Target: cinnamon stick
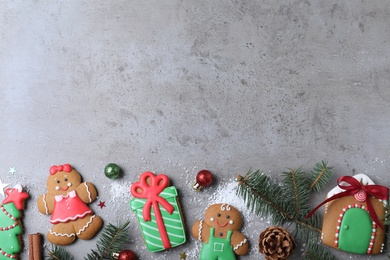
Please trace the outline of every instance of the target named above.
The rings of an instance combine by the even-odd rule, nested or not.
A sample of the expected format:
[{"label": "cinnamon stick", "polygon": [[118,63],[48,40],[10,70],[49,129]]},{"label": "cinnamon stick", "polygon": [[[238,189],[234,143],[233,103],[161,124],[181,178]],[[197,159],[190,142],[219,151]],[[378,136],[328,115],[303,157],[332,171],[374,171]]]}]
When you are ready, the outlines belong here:
[{"label": "cinnamon stick", "polygon": [[30,234],[28,235],[29,251],[29,260],[41,260],[43,259],[42,248],[42,235],[39,233],[35,233],[37,234]]}]

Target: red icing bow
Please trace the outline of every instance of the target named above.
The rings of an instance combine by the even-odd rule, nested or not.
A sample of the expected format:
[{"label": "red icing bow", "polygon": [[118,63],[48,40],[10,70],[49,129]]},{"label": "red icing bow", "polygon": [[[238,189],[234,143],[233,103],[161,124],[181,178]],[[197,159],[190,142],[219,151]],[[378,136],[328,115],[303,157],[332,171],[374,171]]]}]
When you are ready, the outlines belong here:
[{"label": "red icing bow", "polygon": [[[357,180],[351,176],[343,176],[338,179],[338,186],[345,191],[334,195],[324,201],[311,211],[306,217],[307,218],[311,217],[314,213],[317,210],[323,205],[328,202],[339,198],[351,195],[355,195],[357,193],[362,190],[367,194],[381,200],[388,200],[389,190],[387,187],[379,185],[363,185]],[[383,229],[383,226],[378,217],[375,211],[369,198],[367,196],[366,202],[367,208],[371,218],[377,225]],[[342,184],[343,181],[344,182],[350,185],[346,185]]]},{"label": "red icing bow", "polygon": [[72,166],[69,164],[63,164],[65,165],[61,165],[55,166],[55,165],[50,168],[50,175],[53,175],[60,171],[70,172],[72,170]]},{"label": "red icing bow", "polygon": [[[171,247],[166,229],[164,224],[159,206],[160,204],[169,214],[173,214],[174,208],[167,200],[158,195],[169,185],[169,180],[167,176],[163,174],[155,175],[151,172],[144,172],[140,177],[140,182],[135,182],[131,187],[131,193],[134,197],[143,199],[147,200],[143,208],[143,217],[144,221],[151,221],[151,207],[153,207],[157,224],[163,244],[166,249]],[[150,184],[146,181],[150,179]]]}]

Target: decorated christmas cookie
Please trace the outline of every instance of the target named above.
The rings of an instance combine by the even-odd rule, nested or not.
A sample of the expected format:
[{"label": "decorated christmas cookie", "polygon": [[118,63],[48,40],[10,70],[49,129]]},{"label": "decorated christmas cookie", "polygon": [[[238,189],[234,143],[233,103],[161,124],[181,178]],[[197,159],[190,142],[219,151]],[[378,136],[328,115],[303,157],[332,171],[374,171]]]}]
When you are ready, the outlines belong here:
[{"label": "decorated christmas cookie", "polygon": [[244,255],[248,253],[248,242],[244,235],[238,231],[242,225],[242,220],[240,212],[233,206],[226,204],[214,204],[207,208],[204,218],[206,220],[198,220],[192,227],[192,235],[197,239],[203,242],[202,248],[200,254],[200,260],[227,260],[236,259],[236,255]]},{"label": "decorated christmas cookie", "polygon": [[81,239],[91,239],[100,229],[102,225],[102,221],[100,217],[96,215],[87,205],[95,200],[97,196],[97,191],[93,184],[88,182],[82,182],[80,174],[68,164],[56,166],[50,167],[50,174],[47,180],[47,186],[48,192],[40,196],[37,203],[39,211],[44,214],[51,214],[50,222],[54,225],[47,234],[47,238],[52,244],[65,245],[71,244],[78,236]]},{"label": "decorated christmas cookie", "polygon": [[6,194],[6,197],[0,205],[0,260],[7,259],[18,259],[18,254],[21,250],[20,234],[22,233],[21,220],[21,212],[24,207],[24,200],[30,196],[25,192],[24,192],[21,185],[17,185],[13,188],[8,188],[5,190]]},{"label": "decorated christmas cookie", "polygon": [[312,211],[316,210],[325,203],[322,233],[322,239],[323,243],[335,248],[352,253],[361,254],[378,254],[383,251],[385,239],[385,229],[383,216],[385,215],[385,204],[387,203],[389,191],[387,187],[376,185],[370,178],[363,174],[358,174],[354,176],[344,176],[338,179],[338,185],[327,194],[327,199]]},{"label": "decorated christmas cookie", "polygon": [[183,219],[178,199],[177,198],[178,194],[175,186],[169,186],[169,180],[167,176],[163,174],[156,175],[151,172],[144,172],[140,177],[139,182],[134,183],[131,187],[131,193],[134,198],[130,202],[130,207],[135,212],[141,228],[144,240],[149,251],[154,252],[165,250],[174,247],[178,246],[186,242],[185,231],[183,223]]}]

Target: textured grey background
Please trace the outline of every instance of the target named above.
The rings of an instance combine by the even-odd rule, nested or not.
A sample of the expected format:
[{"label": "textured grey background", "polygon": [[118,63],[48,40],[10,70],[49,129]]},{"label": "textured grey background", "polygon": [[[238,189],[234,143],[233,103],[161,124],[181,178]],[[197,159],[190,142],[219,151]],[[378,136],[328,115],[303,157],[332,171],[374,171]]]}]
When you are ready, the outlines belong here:
[{"label": "textured grey background", "polygon": [[[148,253],[144,247],[134,213],[129,210],[129,188],[142,171],[149,170],[167,174],[179,191],[188,230],[196,219],[201,218],[208,204],[226,200],[241,209],[242,201],[232,195],[235,175],[246,173],[249,168],[260,169],[278,178],[281,171],[301,166],[309,171],[316,162],[326,159],[335,167],[334,185],[338,176],[359,172],[368,174],[375,182],[388,186],[390,136],[389,131],[390,69],[390,3],[386,1],[222,1],[218,0],[200,1],[175,0],[171,1],[6,1],[0,2],[0,145],[0,177],[3,182],[24,185],[31,195],[23,221],[26,231],[23,239],[26,243],[27,233],[48,232],[50,218],[37,212],[36,198],[46,191],[45,182],[51,165],[70,163],[83,175],[85,181],[93,182],[101,195],[91,206],[108,224],[130,219],[132,243],[126,246],[143,259],[179,259],[179,253],[187,252],[188,259],[195,259],[201,245],[189,236],[187,245],[161,253]],[[245,225],[243,232],[251,242],[251,253],[241,259],[263,259],[256,249],[257,235],[270,224],[244,211]],[[197,172],[204,168],[211,170],[216,180],[214,185],[200,193],[193,193],[191,186]],[[118,163],[126,173],[122,179],[114,181],[104,177],[103,168],[109,162]],[[95,247],[96,240],[79,241],[66,248],[80,258]],[[341,259],[385,259],[384,255],[373,257],[337,253]],[[99,200],[106,201],[107,207],[100,209],[97,204]],[[299,246],[295,252],[294,259],[300,259]],[[313,200],[318,202],[325,197],[324,193]],[[25,248],[21,259],[28,258]],[[9,173],[10,167],[15,167],[16,173]]]}]

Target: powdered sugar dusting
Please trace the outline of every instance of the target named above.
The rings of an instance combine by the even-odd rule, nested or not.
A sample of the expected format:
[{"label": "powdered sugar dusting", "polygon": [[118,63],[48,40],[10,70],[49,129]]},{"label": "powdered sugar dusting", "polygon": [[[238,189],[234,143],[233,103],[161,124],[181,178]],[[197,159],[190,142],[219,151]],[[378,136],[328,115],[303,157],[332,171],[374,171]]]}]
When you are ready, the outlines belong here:
[{"label": "powdered sugar dusting", "polygon": [[253,214],[250,214],[246,207],[244,202],[242,198],[238,197],[236,194],[237,183],[234,181],[230,180],[230,181],[226,183],[220,184],[213,194],[209,197],[208,201],[208,205],[216,204],[218,203],[222,203],[229,204],[237,208],[241,213],[246,221],[249,221],[253,219]]},{"label": "powdered sugar dusting", "polygon": [[110,187],[110,199],[115,202],[116,201],[128,201],[130,198],[131,197],[130,192],[130,187],[131,185],[125,182],[123,183],[117,182],[113,182]]}]

